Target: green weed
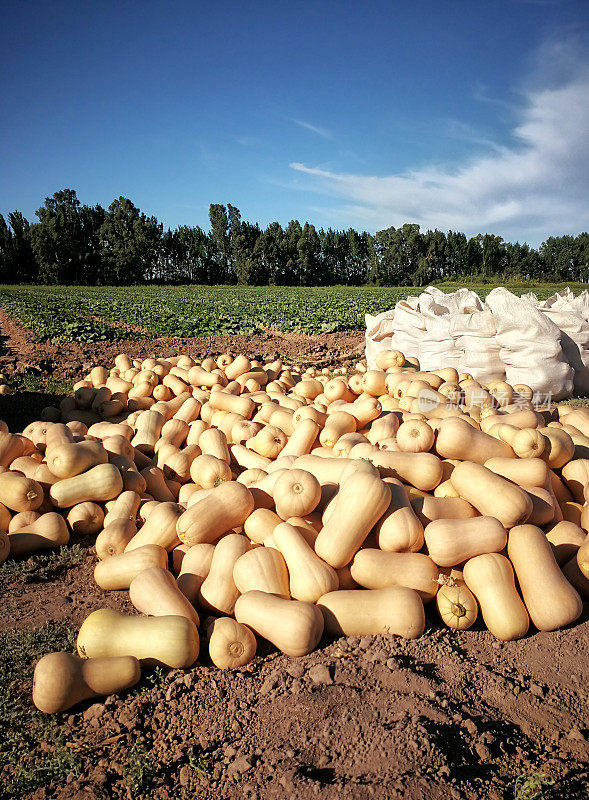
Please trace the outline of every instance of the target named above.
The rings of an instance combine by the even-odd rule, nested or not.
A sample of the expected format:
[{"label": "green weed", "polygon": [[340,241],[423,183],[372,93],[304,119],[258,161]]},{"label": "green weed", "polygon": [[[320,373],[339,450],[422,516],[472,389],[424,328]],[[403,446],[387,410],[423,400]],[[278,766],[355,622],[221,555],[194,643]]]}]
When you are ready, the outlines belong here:
[{"label": "green weed", "polygon": [[142,741],[136,740],[132,745],[128,753],[128,760],[123,776],[126,784],[132,797],[140,797],[149,789],[156,774],[156,764],[154,758],[146,749]]},{"label": "green weed", "polygon": [[555,781],[545,773],[537,772],[519,776],[515,781],[514,794],[514,800],[542,800],[544,797],[544,788],[549,787],[554,785]]}]

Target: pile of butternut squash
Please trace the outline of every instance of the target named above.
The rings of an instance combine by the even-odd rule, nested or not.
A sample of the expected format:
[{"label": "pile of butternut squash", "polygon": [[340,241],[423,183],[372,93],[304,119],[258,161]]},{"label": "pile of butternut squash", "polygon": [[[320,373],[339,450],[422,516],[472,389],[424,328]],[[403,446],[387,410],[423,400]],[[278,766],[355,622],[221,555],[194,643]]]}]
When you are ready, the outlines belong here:
[{"label": "pile of butternut squash", "polygon": [[64,545],[71,535],[96,535],[95,582],[105,591],[127,591],[138,616],[97,609],[81,624],[76,655],[49,654],[36,667],[33,700],[44,711],[60,711],[85,698],[124,689],[138,679],[140,664],[187,668],[198,658],[201,635],[212,663],[221,668],[243,666],[254,657],[259,636],[294,658],[315,649],[323,635],[392,634],[415,639],[424,632],[426,605],[447,625],[460,631],[473,625],[479,613],[491,634],[505,641],[524,636],[532,623],[538,630],[553,630],[576,621],[589,594],[589,409],[559,405],[536,409],[531,388],[498,382],[485,386],[451,368],[428,372],[396,350],[378,354],[378,369],[345,375],[224,355],[197,363],[188,356],[134,360],[121,353],[111,369],[97,365],[65,400],[19,434],[0,433],[0,559]]}]

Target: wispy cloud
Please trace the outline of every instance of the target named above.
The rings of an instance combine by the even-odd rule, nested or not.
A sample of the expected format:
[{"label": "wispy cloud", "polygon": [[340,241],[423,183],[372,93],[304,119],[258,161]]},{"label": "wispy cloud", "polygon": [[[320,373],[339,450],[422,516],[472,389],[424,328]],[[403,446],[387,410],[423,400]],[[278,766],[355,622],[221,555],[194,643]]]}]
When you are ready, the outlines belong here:
[{"label": "wispy cloud", "polygon": [[312,124],[306,121],[294,118],[292,118],[291,121],[302,128],[309,131],[314,133],[319,136],[325,139],[333,139],[333,135],[332,132],[325,128],[317,125]]},{"label": "wispy cloud", "polygon": [[480,140],[483,153],[451,169],[434,165],[385,176],[370,176],[332,171],[299,163],[291,163],[291,169],[307,176],[306,188],[337,199],[341,202],[323,211],[333,219],[337,218],[344,224],[354,223],[377,229],[410,221],[432,228],[463,230],[470,235],[487,231],[537,244],[547,235],[586,230],[589,226],[589,160],[586,155],[589,138],[589,68],[579,63],[575,74],[558,87],[528,89],[523,95],[517,123],[512,130],[513,145],[504,146]]}]

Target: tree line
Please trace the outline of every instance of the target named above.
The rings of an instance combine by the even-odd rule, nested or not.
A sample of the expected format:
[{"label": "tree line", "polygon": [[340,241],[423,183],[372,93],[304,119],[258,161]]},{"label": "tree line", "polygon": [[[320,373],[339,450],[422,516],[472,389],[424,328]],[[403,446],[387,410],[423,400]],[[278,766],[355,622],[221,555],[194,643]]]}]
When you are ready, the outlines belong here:
[{"label": "tree line", "polygon": [[233,205],[210,204],[210,230],[185,225],[166,230],[156,218],[142,213],[128,198],[118,197],[109,207],[81,205],[74,190],[66,189],[54,193],[36,212],[37,222],[30,223],[18,210],[0,218],[0,282],[102,285],[133,285],[147,283],[175,283],[314,286],[329,285],[423,285],[438,281],[589,281],[589,233],[549,237],[537,250],[525,244],[505,242],[499,235],[482,234],[469,238],[462,232],[422,231],[416,223],[371,233],[353,230],[317,229],[310,223],[293,220],[284,228],[276,221],[264,228],[241,219],[240,211]]}]

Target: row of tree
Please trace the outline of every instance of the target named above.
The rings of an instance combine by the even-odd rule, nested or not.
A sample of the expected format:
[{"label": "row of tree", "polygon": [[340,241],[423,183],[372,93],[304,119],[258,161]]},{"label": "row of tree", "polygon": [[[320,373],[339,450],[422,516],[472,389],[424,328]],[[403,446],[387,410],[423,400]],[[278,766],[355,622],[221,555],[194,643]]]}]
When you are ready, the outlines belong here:
[{"label": "row of tree", "polygon": [[117,285],[151,283],[179,283],[318,286],[323,285],[420,285],[443,280],[478,280],[589,281],[589,233],[550,237],[537,250],[525,244],[505,242],[501,237],[489,234],[468,238],[462,232],[421,231],[419,225],[409,224],[371,234],[354,230],[317,229],[311,224],[292,220],[285,229],[276,221],[263,229],[242,219],[239,210],[231,205],[210,204],[210,231],[188,225],[165,231],[156,218],[146,216],[128,198],[120,197],[108,207],[81,205],[74,190],[66,189],[56,192],[36,213],[38,221],[31,224],[18,210],[0,219],[0,281],[58,284]]}]

